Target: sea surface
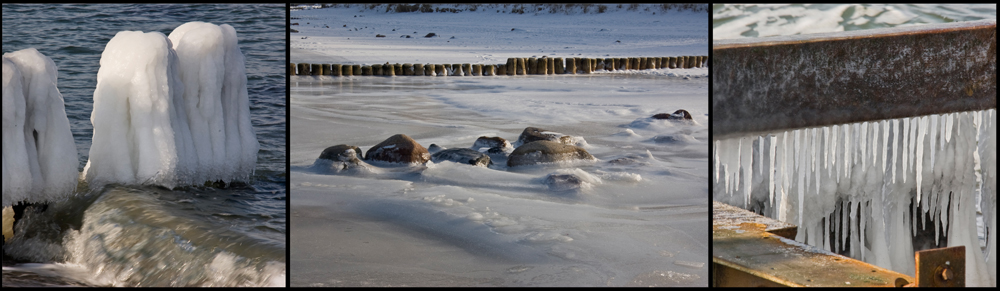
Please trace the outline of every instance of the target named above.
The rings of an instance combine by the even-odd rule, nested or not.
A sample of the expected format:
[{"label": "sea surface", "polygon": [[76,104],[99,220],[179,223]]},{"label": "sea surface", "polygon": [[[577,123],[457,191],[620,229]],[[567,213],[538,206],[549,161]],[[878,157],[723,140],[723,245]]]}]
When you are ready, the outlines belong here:
[{"label": "sea surface", "polygon": [[3,286],[269,286],[285,284],[286,243],[286,122],[285,38],[286,10],[284,4],[254,5],[24,5],[2,4],[2,49],[6,53],[33,47],[54,61],[59,70],[58,87],[63,97],[78,153],[81,172],[87,160],[93,133],[90,118],[100,58],[106,44],[119,31],[157,31],[167,35],[175,28],[192,20],[231,25],[236,29],[240,48],[245,56],[252,121],[260,145],[255,172],[250,183],[234,183],[225,187],[192,186],[171,190],[159,187],[110,185],[92,192],[81,187],[73,198],[48,204],[43,211],[30,210],[16,228],[21,233],[4,245]]}]

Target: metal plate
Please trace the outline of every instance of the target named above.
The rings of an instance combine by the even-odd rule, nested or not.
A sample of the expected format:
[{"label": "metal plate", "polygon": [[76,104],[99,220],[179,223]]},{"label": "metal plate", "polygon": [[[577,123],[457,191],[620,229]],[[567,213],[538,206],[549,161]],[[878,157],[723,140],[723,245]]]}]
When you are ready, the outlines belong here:
[{"label": "metal plate", "polygon": [[794,239],[797,234],[797,226],[760,215],[754,213],[740,208],[728,205],[724,203],[713,201],[713,217],[712,219],[713,225],[739,225],[747,222],[764,224],[764,231],[790,239]]},{"label": "metal plate", "polygon": [[713,263],[712,268],[713,280],[712,285],[719,287],[773,287],[777,286],[800,287],[900,287],[915,281],[912,277],[810,246],[766,231],[768,224],[745,221],[739,224],[717,224],[713,221]]},{"label": "metal plate", "polygon": [[955,247],[943,248],[920,251],[916,252],[915,256],[917,269],[916,274],[917,286],[922,287],[965,287],[965,246],[957,246]]}]

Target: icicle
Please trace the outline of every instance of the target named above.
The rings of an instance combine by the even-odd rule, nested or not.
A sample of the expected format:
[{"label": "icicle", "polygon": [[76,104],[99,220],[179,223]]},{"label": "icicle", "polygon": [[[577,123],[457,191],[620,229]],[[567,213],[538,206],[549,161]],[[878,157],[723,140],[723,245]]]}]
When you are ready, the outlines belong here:
[{"label": "icicle", "polygon": [[[776,137],[773,135],[767,135],[768,144],[768,167],[766,168],[767,174],[768,188],[768,192],[771,208],[774,209],[773,205],[777,205],[775,203],[775,181],[776,177],[775,176],[776,148]],[[774,217],[772,213],[772,217]]]}]

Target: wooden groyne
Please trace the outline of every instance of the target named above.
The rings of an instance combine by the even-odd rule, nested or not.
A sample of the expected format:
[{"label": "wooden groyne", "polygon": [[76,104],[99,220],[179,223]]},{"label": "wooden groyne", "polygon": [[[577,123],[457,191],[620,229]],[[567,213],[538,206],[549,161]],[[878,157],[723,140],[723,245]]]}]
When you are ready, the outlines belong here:
[{"label": "wooden groyne", "polygon": [[708,56],[676,56],[672,57],[639,57],[605,58],[569,58],[553,57],[509,58],[505,64],[473,64],[469,63],[453,64],[433,64],[389,63],[368,65],[289,63],[288,75],[365,76],[495,76],[573,74],[588,74],[598,71],[641,70],[658,69],[682,69],[706,67],[708,63]]}]

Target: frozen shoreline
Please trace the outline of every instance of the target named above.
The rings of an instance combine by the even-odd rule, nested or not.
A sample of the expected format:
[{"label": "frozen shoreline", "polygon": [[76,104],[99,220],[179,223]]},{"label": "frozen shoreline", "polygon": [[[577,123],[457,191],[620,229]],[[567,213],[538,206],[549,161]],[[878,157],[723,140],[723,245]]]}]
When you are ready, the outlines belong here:
[{"label": "frozen shoreline", "polygon": [[[494,10],[482,9],[457,13],[387,13],[382,10],[363,10],[339,7],[292,12],[291,28],[300,32],[291,34],[290,44],[292,51],[290,62],[371,64],[392,63],[467,63],[497,64],[504,63],[508,57],[613,57],[707,55],[709,44],[707,33],[709,16],[707,12],[673,11],[659,13],[612,8],[607,13],[591,14],[530,13],[520,14],[499,13]],[[424,38],[428,33],[435,33],[438,37]],[[387,37],[377,39],[378,33]]]}]

